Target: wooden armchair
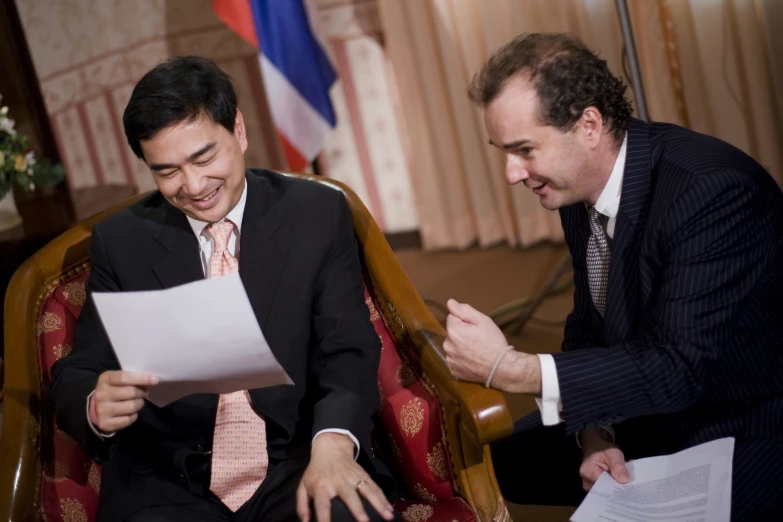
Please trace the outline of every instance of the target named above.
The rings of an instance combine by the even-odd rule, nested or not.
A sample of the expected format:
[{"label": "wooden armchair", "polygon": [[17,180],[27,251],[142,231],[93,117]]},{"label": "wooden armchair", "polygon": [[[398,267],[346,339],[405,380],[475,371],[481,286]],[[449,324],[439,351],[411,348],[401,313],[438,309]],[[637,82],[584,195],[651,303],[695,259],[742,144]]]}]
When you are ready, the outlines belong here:
[{"label": "wooden armchair", "polygon": [[[313,181],[343,192],[351,208],[364,267],[367,304],[377,332],[383,343],[378,381],[382,404],[376,424],[376,446],[398,477],[405,498],[396,505],[406,522],[510,521],[493,472],[488,444],[511,433],[512,420],[502,393],[454,380],[447,368],[440,347],[446,334],[410,283],[378,227],[358,197],[349,188],[333,180],[307,176]],[[16,522],[36,520],[94,520],[100,485],[100,465],[88,459],[72,439],[57,429],[44,395],[49,383],[51,364],[71,351],[74,326],[85,299],[84,285],[90,270],[87,255],[93,225],[142,196],[138,196],[84,221],[54,240],[26,262],[13,277],[5,300],[5,408],[0,445],[0,519]]]}]

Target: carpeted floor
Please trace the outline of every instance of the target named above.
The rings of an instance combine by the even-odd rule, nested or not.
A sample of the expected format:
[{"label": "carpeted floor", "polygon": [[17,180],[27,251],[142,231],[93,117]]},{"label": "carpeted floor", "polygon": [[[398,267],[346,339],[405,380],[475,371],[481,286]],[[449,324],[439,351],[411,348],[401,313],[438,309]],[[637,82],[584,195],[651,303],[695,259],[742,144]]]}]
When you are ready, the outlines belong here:
[{"label": "carpeted floor", "polygon": [[[484,313],[489,313],[510,301],[535,294],[566,253],[565,247],[542,244],[525,250],[501,246],[483,250],[473,249],[461,252],[448,252],[426,253],[419,250],[397,250],[396,254],[407,274],[423,298],[427,300],[437,317],[441,319],[445,317],[437,303],[444,304],[449,298],[468,303]],[[573,294],[570,290],[544,300],[533,317],[546,322],[530,321],[517,336],[509,337],[509,342],[518,349],[533,353],[559,352],[562,335],[561,324],[573,307]],[[566,522],[575,509],[570,507],[524,506],[509,504],[509,509],[515,522],[538,521]],[[536,405],[531,397],[507,396],[509,406],[515,418],[530,412]],[[520,473],[536,471],[520,469]],[[548,322],[556,322],[554,327]]]}]

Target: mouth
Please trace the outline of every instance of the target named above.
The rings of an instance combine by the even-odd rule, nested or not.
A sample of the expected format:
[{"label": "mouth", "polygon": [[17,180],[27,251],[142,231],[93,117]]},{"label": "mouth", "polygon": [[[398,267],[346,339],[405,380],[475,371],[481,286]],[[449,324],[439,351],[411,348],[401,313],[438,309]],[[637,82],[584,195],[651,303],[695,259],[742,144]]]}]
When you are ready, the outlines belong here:
[{"label": "mouth", "polygon": [[548,184],[548,182],[546,182],[536,186],[531,186],[530,189],[537,195],[541,195],[544,191]]},{"label": "mouth", "polygon": [[202,198],[197,199],[191,198],[192,205],[200,210],[205,210],[209,208],[216,202],[218,193],[220,191],[220,187],[214,190],[214,191]]}]

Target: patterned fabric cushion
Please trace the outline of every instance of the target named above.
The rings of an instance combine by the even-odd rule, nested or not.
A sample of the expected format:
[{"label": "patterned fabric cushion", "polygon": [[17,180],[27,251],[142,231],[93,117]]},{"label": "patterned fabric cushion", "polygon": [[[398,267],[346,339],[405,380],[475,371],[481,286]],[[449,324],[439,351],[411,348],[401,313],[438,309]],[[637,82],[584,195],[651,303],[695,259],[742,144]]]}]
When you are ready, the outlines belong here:
[{"label": "patterned fabric cushion", "polygon": [[462,498],[454,497],[455,498],[444,499],[437,502],[425,501],[400,501],[396,503],[395,507],[401,514],[404,522],[475,522],[477,519],[472,509]]},{"label": "patterned fabric cushion", "polygon": [[371,319],[382,342],[381,359],[378,375],[378,384],[380,396],[380,417],[385,429],[379,436],[389,438],[379,444],[391,449],[393,458],[387,458],[387,464],[397,467],[397,474],[403,478],[403,488],[407,498],[434,502],[455,496],[454,478],[444,436],[440,405],[421,380],[416,369],[403,359],[391,333],[377,310],[376,304],[366,289],[365,298],[371,313]]},{"label": "patterned fabric cushion", "polygon": [[[453,470],[446,450],[440,406],[419,377],[420,372],[404,361],[387,326],[377,310],[377,302],[366,289],[365,296],[374,327],[382,342],[381,362],[378,377],[378,385],[381,398],[380,416],[385,429],[379,430],[387,440],[377,441],[384,447],[391,448],[392,458],[386,460],[402,480],[406,499],[395,504],[406,522],[468,522],[476,520],[474,512],[466,502],[455,495]],[[101,467],[86,456],[73,439],[56,428],[52,414],[47,409],[41,429],[41,454],[43,471],[41,489],[41,519],[50,522],[93,522],[97,510]],[[52,366],[56,360],[70,353],[73,344],[74,327],[86,297],[84,288],[89,272],[84,272],[58,286],[45,300],[41,309],[38,324],[38,346],[43,390],[49,387]],[[366,288],[372,288],[367,278]]]},{"label": "patterned fabric cushion", "polygon": [[[98,492],[100,487],[101,467],[92,461],[68,435],[56,428],[53,416],[45,406],[41,429],[42,480],[41,485],[41,518],[49,522],[86,522],[94,520],[98,504]],[[88,276],[88,271],[83,273],[61,284],[46,298],[40,311],[38,327],[39,368],[43,389],[48,388],[51,378],[51,368],[56,360],[70,353],[73,343],[75,324],[85,300],[84,284]]]}]

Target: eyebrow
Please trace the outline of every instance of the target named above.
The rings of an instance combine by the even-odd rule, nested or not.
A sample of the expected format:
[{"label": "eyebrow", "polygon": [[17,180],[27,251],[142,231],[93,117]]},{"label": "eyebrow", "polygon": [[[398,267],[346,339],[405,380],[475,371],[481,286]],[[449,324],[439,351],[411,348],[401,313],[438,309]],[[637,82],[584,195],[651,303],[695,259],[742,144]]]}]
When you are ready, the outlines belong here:
[{"label": "eyebrow", "polygon": [[532,141],[528,139],[525,139],[510,143],[509,144],[497,145],[490,139],[488,143],[504,150],[512,150],[520,147],[526,144],[532,144]]},{"label": "eyebrow", "polygon": [[[197,151],[192,154],[186,159],[186,164],[194,161],[201,156],[211,150],[216,146],[216,142],[211,142],[206,145]],[[166,170],[167,169],[176,168],[180,165],[168,164],[150,164],[149,168],[154,171]]]}]

